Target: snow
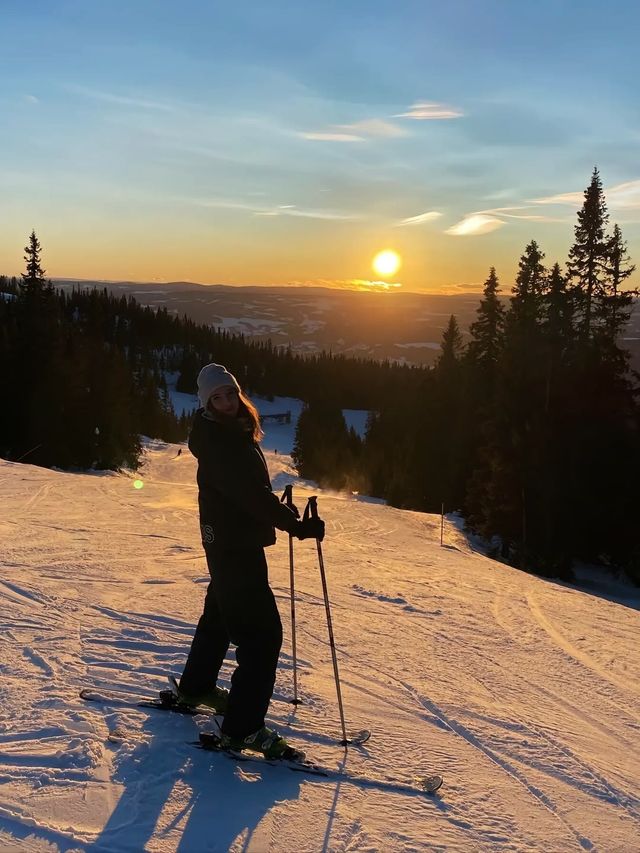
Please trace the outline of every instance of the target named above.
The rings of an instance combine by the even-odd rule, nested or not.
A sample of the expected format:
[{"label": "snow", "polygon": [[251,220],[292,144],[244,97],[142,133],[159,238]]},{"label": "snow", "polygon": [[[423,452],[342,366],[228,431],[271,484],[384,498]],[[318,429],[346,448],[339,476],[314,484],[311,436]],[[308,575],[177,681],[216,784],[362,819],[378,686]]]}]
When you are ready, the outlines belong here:
[{"label": "snow", "polygon": [[320,319],[310,319],[306,318],[300,322],[300,328],[303,329],[306,334],[312,334],[317,331],[325,327],[326,327],[326,320]]},{"label": "snow", "polygon": [[[620,583],[604,589],[602,575],[585,568],[578,587],[542,580],[476,554],[453,518],[445,520],[444,548],[440,546],[440,518],[313,488],[328,529],[323,546],[347,725],[372,729],[371,742],[345,752],[334,744],[340,727],[315,544],[296,541],[298,683],[304,705],[293,707],[287,537],[268,551],[271,578],[286,634],[269,721],[317,761],[365,776],[364,781],[334,781],[277,768],[237,764],[223,756],[196,750],[189,744],[210,722],[109,701],[86,704],[77,695],[84,686],[134,701],[164,688],[169,673],[179,676],[208,581],[198,532],[194,458],[178,446],[150,440],[141,472],[104,474],[65,473],[0,460],[0,623],[0,851],[75,851],[260,851],[609,851],[627,853],[640,849],[640,732],[639,591]],[[302,508],[311,488],[297,480],[287,455],[266,453],[276,490],[293,481],[295,502]],[[437,771],[446,779],[440,793],[429,798],[402,786],[418,773]],[[233,666],[231,654],[222,673],[227,684]]]},{"label": "snow", "polygon": [[[304,406],[304,402],[296,398],[284,397],[275,397],[271,400],[254,395],[250,395],[261,415],[282,414],[290,411],[291,419],[290,424],[281,424],[268,419],[263,423],[264,437],[262,445],[265,449],[289,455],[293,449],[297,420]],[[179,415],[192,412],[199,407],[198,396],[175,391],[178,373],[165,372],[165,376],[169,394],[175,413]],[[370,412],[363,410],[344,409],[343,413],[348,428],[352,426],[361,438],[365,438],[367,419]]]},{"label": "snow", "polygon": [[222,328],[234,332],[252,334],[258,333],[267,334],[278,331],[285,325],[284,321],[262,318],[258,320],[254,317],[232,317],[228,316],[223,318],[210,324],[216,328]]},{"label": "snow", "polygon": [[165,371],[164,376],[167,386],[169,397],[175,413],[178,417],[184,414],[193,413],[200,405],[196,395],[176,391],[176,385],[179,375],[179,371]]},{"label": "snow", "polygon": [[353,427],[355,431],[360,438],[364,438],[366,433],[366,428],[369,412],[365,410],[352,410],[348,409],[342,411],[348,428]]}]

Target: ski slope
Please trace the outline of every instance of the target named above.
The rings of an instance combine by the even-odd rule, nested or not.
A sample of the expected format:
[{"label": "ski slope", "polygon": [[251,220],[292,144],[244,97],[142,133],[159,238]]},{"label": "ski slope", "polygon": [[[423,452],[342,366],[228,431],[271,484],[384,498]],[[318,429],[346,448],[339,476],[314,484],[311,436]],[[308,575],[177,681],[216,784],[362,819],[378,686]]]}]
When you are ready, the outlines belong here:
[{"label": "ski slope", "polygon": [[[41,851],[386,851],[605,851],[627,853],[640,850],[640,628],[638,591],[621,585],[603,596],[595,574],[578,589],[527,575],[476,554],[454,524],[446,522],[443,548],[438,517],[395,509],[346,494],[324,493],[296,480],[287,455],[267,453],[275,490],[292,481],[298,507],[314,492],[327,525],[324,553],[348,727],[372,729],[371,742],[346,752],[334,745],[340,728],[315,543],[296,542],[298,681],[304,704],[294,709],[290,631],[288,546],[285,535],[268,551],[272,582],[283,620],[285,639],[270,721],[313,759],[366,778],[339,782],[274,768],[240,764],[188,745],[209,722],[116,703],[84,703],[77,694],[85,686],[133,700],[165,688],[167,673],[180,674],[208,581],[197,522],[194,458],[174,445],[148,442],[139,490],[130,474],[63,473],[0,460],[0,692],[0,850]],[[424,772],[441,772],[446,784],[433,798],[414,793],[407,784]]]}]

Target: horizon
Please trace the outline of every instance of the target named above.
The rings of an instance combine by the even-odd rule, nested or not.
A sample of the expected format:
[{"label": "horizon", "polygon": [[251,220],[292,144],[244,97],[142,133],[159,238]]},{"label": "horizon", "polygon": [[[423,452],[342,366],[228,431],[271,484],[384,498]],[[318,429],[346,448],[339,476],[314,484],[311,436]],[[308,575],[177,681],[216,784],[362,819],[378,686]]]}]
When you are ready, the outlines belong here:
[{"label": "horizon", "polygon": [[[390,286],[385,288],[386,282],[371,282],[372,285],[383,285],[376,287],[367,287],[365,282],[345,282],[339,286],[322,280],[303,282],[268,283],[250,282],[239,284],[231,284],[223,282],[201,282],[185,279],[161,281],[114,279],[102,279],[78,278],[66,276],[46,276],[53,283],[76,283],[115,285],[134,285],[154,287],[181,285],[199,287],[215,287],[244,289],[298,289],[305,290],[318,289],[332,291],[366,293],[449,297],[456,296],[471,296],[479,298],[482,296],[482,284],[475,288],[470,284],[468,290],[464,289],[465,285],[453,285],[449,288],[438,291],[429,291]],[[505,290],[501,295],[506,298],[509,293]],[[12,277],[20,278],[20,273]]]},{"label": "horizon", "polygon": [[[132,8],[121,0],[96,9],[72,0],[33,9],[11,0],[1,10],[7,71],[0,82],[0,98],[9,124],[21,130],[2,137],[0,181],[6,208],[0,233],[0,272],[18,276],[27,235],[34,229],[42,245],[43,264],[52,279],[168,284],[173,281],[234,286],[310,286],[436,294],[479,293],[492,265],[505,292],[511,287],[524,246],[533,239],[541,246],[548,267],[566,260],[577,215],[594,166],[600,171],[612,227],[619,223],[633,260],[640,256],[640,180],[637,163],[638,120],[634,62],[640,10],[624,1],[603,21],[600,4],[590,0],[577,9],[545,0],[534,9],[457,0],[445,8],[410,1],[398,6],[375,0],[363,10],[331,1],[320,8],[251,3],[240,9],[216,9],[199,0],[180,6],[143,0]],[[371,269],[374,255],[391,248],[403,261],[392,277],[379,276]],[[29,32],[29,62],[24,61],[24,32]]]},{"label": "horizon", "polygon": [[[369,282],[380,287],[367,287],[367,282],[344,282],[339,286],[322,280],[303,282],[268,283],[250,282],[239,284],[231,284],[223,282],[199,282],[186,279],[174,280],[144,280],[97,278],[81,278],[62,275],[58,276],[49,276],[45,269],[45,278],[55,284],[121,285],[155,287],[168,287],[183,286],[241,289],[291,289],[310,290],[314,289],[344,292],[407,295],[420,296],[462,297],[469,296],[480,299],[482,295],[482,284],[474,288],[472,285],[456,285],[437,291],[429,291],[393,286],[387,287],[387,282]],[[19,279],[23,276],[21,272],[9,274],[0,272],[0,276]],[[506,287],[500,295],[505,299],[509,296]]]}]

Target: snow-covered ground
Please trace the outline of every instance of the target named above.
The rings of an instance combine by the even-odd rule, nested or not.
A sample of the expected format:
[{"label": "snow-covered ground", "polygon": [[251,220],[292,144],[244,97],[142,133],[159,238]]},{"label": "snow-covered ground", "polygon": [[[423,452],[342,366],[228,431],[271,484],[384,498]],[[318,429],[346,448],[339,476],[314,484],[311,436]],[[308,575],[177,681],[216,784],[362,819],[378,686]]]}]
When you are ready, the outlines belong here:
[{"label": "snow-covered ground", "polygon": [[[257,407],[261,415],[271,415],[289,412],[291,416],[290,423],[278,423],[268,418],[264,422],[263,426],[265,434],[263,441],[263,448],[270,450],[276,450],[280,453],[290,454],[293,448],[296,425],[299,416],[304,406],[304,402],[296,398],[282,397],[275,397],[270,400],[252,394],[251,399]],[[176,415],[193,412],[199,405],[197,396],[174,390],[178,373],[166,373],[169,394]],[[361,438],[365,437],[367,420],[369,412],[365,410],[345,409],[343,413],[348,428],[353,427]]]},{"label": "snow-covered ground", "polygon": [[[261,851],[605,851],[627,853],[640,850],[640,770],[639,595],[625,586],[603,598],[594,575],[579,589],[529,576],[474,553],[453,522],[445,525],[444,547],[440,547],[440,518],[318,491],[328,533],[323,545],[348,726],[373,730],[369,744],[345,752],[333,743],[340,730],[316,550],[312,542],[296,542],[298,672],[303,705],[293,708],[287,537],[269,551],[271,577],[283,618],[285,638],[270,722],[315,759],[366,778],[339,782],[276,768],[237,764],[221,755],[199,751],[188,744],[208,722],[112,702],[85,704],[77,694],[86,685],[133,700],[164,688],[167,673],[180,674],[208,581],[196,519],[195,460],[176,446],[151,441],[146,452],[141,489],[134,489],[134,475],[63,473],[0,460],[0,668],[0,851]],[[310,490],[297,481],[285,455],[267,453],[276,490],[293,481],[295,501],[302,507]],[[425,771],[440,771],[446,784],[431,798],[400,784]],[[229,658],[222,673],[227,681],[233,665]]]}]

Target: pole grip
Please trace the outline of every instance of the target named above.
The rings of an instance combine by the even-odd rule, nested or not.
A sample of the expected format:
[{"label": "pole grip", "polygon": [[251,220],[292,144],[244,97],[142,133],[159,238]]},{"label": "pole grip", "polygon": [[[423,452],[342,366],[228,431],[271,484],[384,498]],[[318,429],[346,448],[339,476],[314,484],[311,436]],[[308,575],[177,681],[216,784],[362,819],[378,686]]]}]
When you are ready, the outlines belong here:
[{"label": "pole grip", "polygon": [[309,517],[313,518],[317,518],[319,517],[317,505],[317,496],[312,496],[308,498],[307,504],[305,508],[303,516],[303,520],[307,520]]}]

